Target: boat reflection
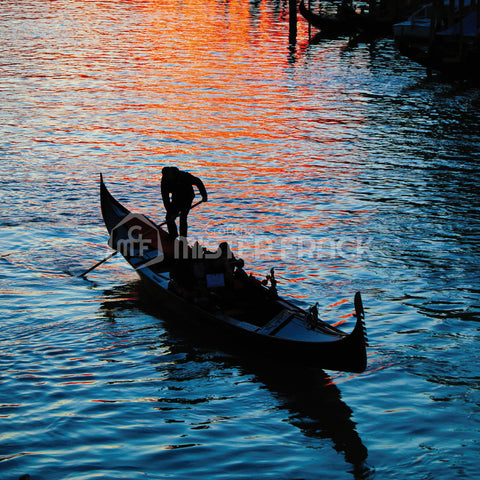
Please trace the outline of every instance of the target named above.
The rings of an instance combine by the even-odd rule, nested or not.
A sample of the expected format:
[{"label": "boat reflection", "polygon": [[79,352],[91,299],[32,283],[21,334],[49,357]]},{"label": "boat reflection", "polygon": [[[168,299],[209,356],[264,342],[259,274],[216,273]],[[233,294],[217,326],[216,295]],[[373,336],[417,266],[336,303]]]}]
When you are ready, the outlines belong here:
[{"label": "boat reflection", "polygon": [[[168,346],[169,356],[187,361],[207,365],[209,370],[213,361],[217,371],[234,369],[267,389],[277,401],[276,409],[285,411],[286,419],[289,423],[300,430],[304,436],[317,439],[329,439],[337,452],[343,454],[345,461],[351,465],[350,472],[355,479],[372,479],[373,471],[367,464],[368,451],[357,432],[351,409],[342,399],[341,391],[324,370],[293,367],[287,364],[279,364],[264,358],[260,359],[246,352],[241,356],[228,352],[209,336],[203,335],[197,329],[187,328],[172,318],[159,312],[149,299],[140,282],[130,282],[104,292],[103,314],[112,322],[126,310],[138,309],[143,313],[160,319],[159,328],[163,329],[160,338],[164,348]],[[166,362],[154,368],[161,368],[162,377],[166,382],[178,380],[179,374],[177,362]]]},{"label": "boat reflection", "polygon": [[[341,398],[341,392],[324,371],[316,369],[283,368],[278,370],[274,364],[263,364],[259,363],[248,367],[258,380],[263,383],[279,402],[279,407],[287,411],[289,415],[288,420],[291,424],[300,429],[305,436],[331,440],[336,451],[343,454],[346,461],[352,465],[352,474],[355,479],[366,479],[370,477],[371,470],[366,463],[368,452],[356,430],[356,424],[351,418],[353,413],[351,409]],[[242,364],[246,363],[240,360]]]}]

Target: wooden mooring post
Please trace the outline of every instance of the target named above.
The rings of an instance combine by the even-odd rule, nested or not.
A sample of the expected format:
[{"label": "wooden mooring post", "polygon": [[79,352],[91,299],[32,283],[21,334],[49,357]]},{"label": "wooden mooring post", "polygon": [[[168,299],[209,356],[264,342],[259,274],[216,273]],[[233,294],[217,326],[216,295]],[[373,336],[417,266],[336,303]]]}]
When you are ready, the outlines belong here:
[{"label": "wooden mooring post", "polygon": [[297,35],[297,0],[289,0],[289,45],[296,45]]}]

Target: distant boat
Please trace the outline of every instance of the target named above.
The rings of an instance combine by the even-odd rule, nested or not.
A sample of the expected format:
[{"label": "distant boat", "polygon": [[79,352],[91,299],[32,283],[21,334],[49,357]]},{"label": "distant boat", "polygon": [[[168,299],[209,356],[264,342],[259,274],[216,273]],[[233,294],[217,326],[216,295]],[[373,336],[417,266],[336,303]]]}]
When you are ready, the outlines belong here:
[{"label": "distant boat", "polygon": [[353,10],[335,15],[317,14],[308,9],[303,0],[301,0],[299,7],[300,13],[311,25],[320,30],[324,34],[329,36],[338,35],[336,36],[351,35],[361,33],[376,35],[391,34],[394,19],[381,17],[379,14],[362,13],[358,13]]},{"label": "distant boat", "polygon": [[431,70],[437,70],[456,77],[479,77],[480,47],[479,43],[480,33],[479,23],[480,7],[476,5],[477,11],[472,11],[469,0],[466,0],[461,8],[457,0],[454,4],[447,2],[440,6],[431,4],[425,5],[405,21],[395,24],[393,28],[395,41],[401,52],[413,60]]},{"label": "distant boat", "polygon": [[459,21],[448,28],[437,33],[437,37],[445,39],[448,38],[458,37],[462,37],[466,39],[471,42],[478,37],[480,32],[479,27],[479,12],[472,12],[466,16]]},{"label": "distant boat", "polygon": [[480,37],[479,12],[472,12],[458,22],[450,27],[435,34],[434,38],[430,47],[429,55],[427,63],[427,67],[437,70],[456,77],[480,79],[480,48],[479,39]]},{"label": "distant boat", "polygon": [[426,66],[427,59],[429,54],[429,49],[432,38],[432,31],[433,27],[432,23],[433,9],[433,4],[431,3],[423,6],[412,14],[409,18],[402,22],[397,23],[393,25],[393,34],[396,45],[402,54],[419,63]]},{"label": "distant boat", "polygon": [[393,31],[394,37],[397,42],[404,42],[408,41],[421,42],[428,42],[431,35],[431,26],[432,20],[433,6],[431,3],[421,7],[421,8],[414,13],[406,20],[393,25]]},{"label": "distant boat", "polygon": [[313,26],[326,34],[333,35],[348,35],[356,33],[358,29],[356,20],[353,20],[344,16],[332,15],[323,15],[314,13],[305,6],[304,0],[300,1],[299,10],[302,16]]}]

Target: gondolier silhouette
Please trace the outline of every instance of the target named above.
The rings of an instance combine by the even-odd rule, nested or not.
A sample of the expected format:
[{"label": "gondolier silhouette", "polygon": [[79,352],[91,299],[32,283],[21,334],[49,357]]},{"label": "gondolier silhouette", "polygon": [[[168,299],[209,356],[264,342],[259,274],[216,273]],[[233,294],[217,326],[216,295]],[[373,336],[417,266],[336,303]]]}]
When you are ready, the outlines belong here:
[{"label": "gondolier silhouette", "polygon": [[192,205],[195,194],[193,186],[197,187],[204,203],[208,200],[207,192],[203,183],[199,178],[194,176],[187,172],[179,170],[177,167],[164,167],[162,171],[161,190],[163,202],[166,209],[166,220],[169,234],[172,239],[178,237],[178,232],[175,221],[176,217],[180,217],[179,223],[180,237],[187,237],[188,226],[187,221],[187,217]]}]

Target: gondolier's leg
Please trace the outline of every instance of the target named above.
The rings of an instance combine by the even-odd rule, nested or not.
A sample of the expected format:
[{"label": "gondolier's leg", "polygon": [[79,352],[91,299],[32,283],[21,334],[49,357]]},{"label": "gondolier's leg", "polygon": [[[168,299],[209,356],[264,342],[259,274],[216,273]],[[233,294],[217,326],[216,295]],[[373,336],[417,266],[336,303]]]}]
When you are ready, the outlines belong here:
[{"label": "gondolier's leg", "polygon": [[185,238],[187,237],[188,227],[187,218],[189,211],[190,206],[188,208],[181,210],[180,213],[179,225],[180,229],[180,236]]},{"label": "gondolier's leg", "polygon": [[187,217],[192,206],[192,202],[194,198],[193,196],[189,196],[181,200],[183,201],[178,205],[179,215],[179,222],[180,236],[186,239],[187,235],[188,229]]},{"label": "gondolier's leg", "polygon": [[178,232],[175,221],[177,214],[178,216],[178,211],[172,209],[166,216],[166,220],[169,236],[173,239],[177,238],[178,234]]},{"label": "gondolier's leg", "polygon": [[187,218],[189,212],[192,207],[193,196],[183,197],[180,196],[174,199],[174,200],[170,206],[166,219],[169,235],[173,239],[178,238],[178,232],[175,221],[176,217],[179,216],[180,218],[179,222],[180,232],[180,236],[186,238],[188,229]]}]

